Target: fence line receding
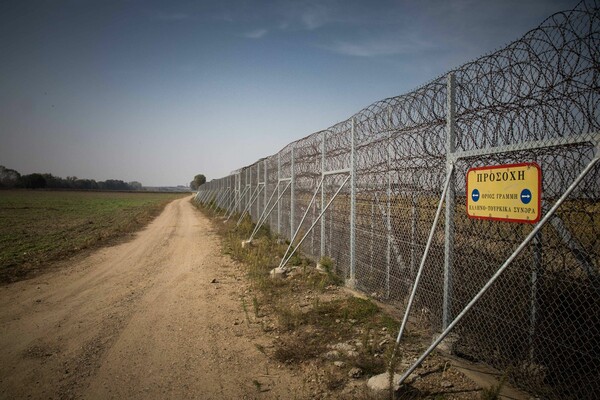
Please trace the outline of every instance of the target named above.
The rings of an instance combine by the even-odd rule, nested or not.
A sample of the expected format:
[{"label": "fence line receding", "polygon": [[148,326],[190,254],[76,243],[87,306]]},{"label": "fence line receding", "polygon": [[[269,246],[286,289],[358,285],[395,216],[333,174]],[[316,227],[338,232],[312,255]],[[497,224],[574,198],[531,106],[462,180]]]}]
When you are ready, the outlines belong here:
[{"label": "fence line receding", "polygon": [[[452,325],[457,353],[506,371],[512,383],[547,399],[593,399],[600,389],[600,167],[594,163],[600,152],[600,12],[597,0],[580,2],[573,10],[553,14],[534,30],[504,48],[466,64],[405,95],[378,101],[342,122],[289,144],[276,154],[201,186],[195,200],[221,209],[226,216],[244,212],[268,225],[272,232],[289,239],[297,231],[303,232],[302,252],[316,260],[325,255],[334,260],[336,271],[357,289],[404,309],[412,291],[446,179],[450,182],[443,200],[443,210],[433,233],[411,307],[433,335]],[[534,162],[541,168],[541,222],[535,233],[536,224],[469,218],[467,214],[467,172],[473,168]],[[461,311],[493,277],[495,281],[466,314]],[[506,261],[510,263],[500,276],[494,277]],[[562,197],[560,205],[549,215],[550,208]]]}]

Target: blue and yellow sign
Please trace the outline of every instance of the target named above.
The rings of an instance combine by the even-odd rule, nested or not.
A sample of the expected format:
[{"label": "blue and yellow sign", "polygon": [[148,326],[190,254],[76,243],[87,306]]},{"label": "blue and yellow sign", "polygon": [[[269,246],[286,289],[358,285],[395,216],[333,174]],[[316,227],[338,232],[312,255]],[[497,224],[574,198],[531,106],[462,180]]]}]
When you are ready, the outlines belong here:
[{"label": "blue and yellow sign", "polygon": [[540,220],[541,212],[541,170],[538,164],[533,163],[514,164],[471,168],[467,173],[467,213],[469,217],[474,218],[526,223],[534,223]]}]

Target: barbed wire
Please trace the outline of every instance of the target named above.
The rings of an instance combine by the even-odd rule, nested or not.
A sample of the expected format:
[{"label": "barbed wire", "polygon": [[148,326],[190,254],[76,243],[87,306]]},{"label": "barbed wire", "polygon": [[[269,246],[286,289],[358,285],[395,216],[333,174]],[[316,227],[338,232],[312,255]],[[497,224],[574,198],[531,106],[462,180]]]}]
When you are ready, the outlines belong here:
[{"label": "barbed wire", "polygon": [[[324,171],[343,171],[355,166],[355,217],[351,226],[352,190],[347,185],[323,217],[323,222],[302,245],[302,251],[316,259],[325,254],[335,260],[338,273],[350,279],[352,257],[357,289],[404,309],[422,255],[450,161],[454,166],[454,202],[448,206],[455,215],[437,228],[415,302],[433,335],[444,326],[444,312],[451,318],[457,315],[531,230],[531,225],[471,219],[466,216],[466,175],[469,168],[527,162],[534,162],[541,166],[544,210],[548,209],[599,151],[600,113],[600,8],[597,0],[580,1],[573,10],[556,13],[521,38],[503,48],[465,64],[407,94],[378,101],[344,121],[292,143],[278,153],[203,186],[202,190],[228,186],[240,192],[242,187],[264,185],[264,191],[251,216],[257,221],[272,191],[283,191],[289,178],[293,183],[282,195],[276,211],[267,219],[272,231],[290,239],[305,213],[314,220],[322,208],[322,200],[308,204],[322,178],[324,201],[328,201],[344,179],[342,174],[323,175]],[[594,398],[600,389],[600,279],[600,170],[596,166],[574,191],[549,223],[456,329],[456,352],[504,370],[512,382],[544,398]],[[453,75],[456,82],[453,144],[448,142],[448,75]],[[249,192],[240,203],[240,208],[251,199]],[[355,235],[355,250],[351,249],[350,236]],[[452,221],[450,237],[445,228]]]}]

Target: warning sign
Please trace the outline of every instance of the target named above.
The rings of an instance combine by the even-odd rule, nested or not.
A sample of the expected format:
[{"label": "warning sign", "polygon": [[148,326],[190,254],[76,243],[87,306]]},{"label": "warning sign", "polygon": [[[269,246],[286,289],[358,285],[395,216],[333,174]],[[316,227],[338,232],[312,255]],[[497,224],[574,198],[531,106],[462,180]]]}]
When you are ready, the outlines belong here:
[{"label": "warning sign", "polygon": [[516,164],[471,168],[467,173],[467,215],[472,218],[497,220],[526,223],[534,223],[539,221],[541,213],[541,170],[538,164],[534,163]]}]

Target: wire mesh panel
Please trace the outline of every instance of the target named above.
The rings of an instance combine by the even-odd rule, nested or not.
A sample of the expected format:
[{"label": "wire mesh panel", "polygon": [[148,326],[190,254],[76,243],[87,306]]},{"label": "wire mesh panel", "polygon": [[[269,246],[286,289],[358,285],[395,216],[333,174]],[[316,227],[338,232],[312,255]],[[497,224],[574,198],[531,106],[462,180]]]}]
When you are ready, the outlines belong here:
[{"label": "wire mesh panel", "polygon": [[278,155],[267,157],[267,192],[269,197],[271,197],[271,202],[267,211],[272,210],[267,218],[267,223],[272,233],[277,233],[277,219],[278,215],[277,212],[278,208],[277,207],[279,196],[278,188],[279,186],[278,178],[279,180]]},{"label": "wire mesh panel", "polygon": [[[257,221],[273,191],[275,208],[267,221],[273,231],[290,240],[295,230],[309,235],[300,248],[315,260],[324,255],[333,259],[336,271],[366,293],[405,308],[416,277],[440,201],[443,213],[431,236],[430,249],[416,293],[413,314],[433,334],[445,329],[456,316],[462,318],[454,328],[457,353],[502,369],[513,383],[547,399],[593,399],[600,388],[600,167],[596,164],[544,225],[468,217],[467,173],[474,168],[536,163],[541,172],[542,218],[600,153],[600,13],[596,0],[580,2],[573,10],[555,14],[520,39],[499,50],[460,67],[410,93],[376,102],[347,120],[291,144],[270,158],[232,174],[229,182],[212,181],[202,186],[197,198],[207,200],[229,186],[242,211],[252,195],[243,191],[249,183],[255,188],[266,179],[264,196],[256,203],[251,217]],[[462,319],[463,310],[538,225],[540,230]],[[307,230],[330,201],[331,205],[311,233]],[[450,183],[445,199],[441,199],[446,179]]]},{"label": "wire mesh panel", "polygon": [[350,188],[346,184],[342,189],[337,197],[333,198],[334,195],[342,185],[346,177],[343,174],[325,175],[323,185],[325,203],[328,204],[331,200],[331,204],[324,214],[325,228],[324,236],[325,238],[324,255],[332,259],[335,271],[341,276],[346,279],[350,278],[350,232],[349,228],[350,224]]},{"label": "wire mesh panel", "polygon": [[321,178],[321,143],[322,139],[320,135],[314,134],[295,142],[294,163],[294,172],[295,206],[294,225],[295,229],[300,229],[298,232],[300,239],[306,233],[310,234],[302,244],[301,249],[307,254],[311,256],[315,259],[319,258],[320,242],[315,249],[315,236],[320,237],[314,229],[309,233],[308,230],[318,215],[317,205],[320,204],[320,197],[317,191]]},{"label": "wire mesh panel", "polygon": [[[294,156],[294,144],[292,143],[284,148],[279,154],[279,180],[280,191],[283,195],[278,205],[278,228],[277,233],[284,238],[289,238],[293,235],[292,224],[292,217],[294,204],[292,204],[292,199],[294,188],[294,184],[293,180],[294,176],[293,162]],[[291,182],[291,183],[286,191],[287,183]]]}]

